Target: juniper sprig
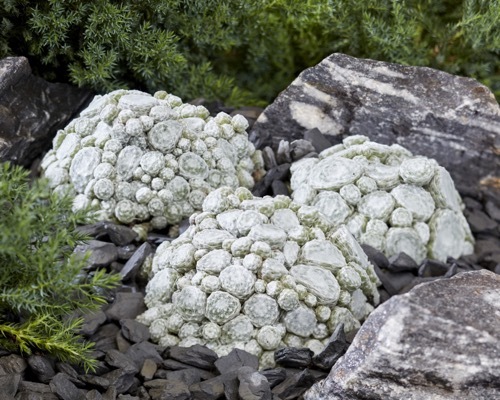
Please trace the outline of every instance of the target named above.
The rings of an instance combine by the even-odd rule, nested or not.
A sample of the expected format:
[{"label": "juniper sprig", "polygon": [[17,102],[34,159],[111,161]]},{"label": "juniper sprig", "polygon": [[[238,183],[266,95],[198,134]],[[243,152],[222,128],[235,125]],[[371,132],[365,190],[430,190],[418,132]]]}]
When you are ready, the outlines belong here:
[{"label": "juniper sprig", "polygon": [[83,365],[87,370],[96,366],[90,351],[93,344],[84,342],[77,332],[81,328],[83,320],[71,316],[76,312],[95,310],[106,301],[102,291],[115,287],[120,278],[100,270],[87,274],[83,273],[87,257],[73,254],[74,247],[88,239],[76,229],[78,224],[89,220],[89,210],[72,212],[72,198],[51,193],[47,181],[37,180],[30,183],[27,170],[5,163],[0,166],[0,347],[29,354],[35,349],[47,352],[63,360]]},{"label": "juniper sprig", "polygon": [[187,100],[197,97],[220,100],[233,105],[269,102],[304,69],[316,64],[331,53],[340,52],[358,57],[440,69],[451,73],[473,77],[490,86],[495,94],[500,97],[500,0],[314,0],[300,1],[278,0],[174,0],[114,1],[50,0],[43,2],[32,0],[3,0],[0,5],[0,58],[9,55],[23,55],[28,57],[34,70],[48,79],[61,79],[102,92],[118,88],[135,88],[151,92],[162,89],[172,92]]}]

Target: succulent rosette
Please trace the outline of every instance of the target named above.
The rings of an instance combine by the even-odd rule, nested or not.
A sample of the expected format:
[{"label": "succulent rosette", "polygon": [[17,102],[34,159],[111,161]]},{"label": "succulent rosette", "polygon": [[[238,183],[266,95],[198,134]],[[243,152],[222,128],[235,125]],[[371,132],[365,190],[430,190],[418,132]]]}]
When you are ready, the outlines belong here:
[{"label": "succulent rosette", "polygon": [[286,196],[255,198],[249,190],[240,187],[235,190],[225,187],[213,191],[204,199],[202,211],[191,216],[189,228],[179,237],[171,242],[164,242],[158,247],[152,263],[145,299],[148,310],[137,319],[149,326],[152,338],[164,346],[204,344],[223,356],[234,348],[241,348],[259,357],[261,367],[274,365],[274,350],[286,346],[311,348],[316,353],[322,350],[339,323],[344,323],[346,332],[356,329],[379,301],[378,281],[373,268],[360,246],[345,227],[334,228],[331,222],[314,207],[298,204]]},{"label": "succulent rosette", "polygon": [[55,192],[71,192],[75,196],[74,209],[82,209],[90,205],[99,210],[101,219],[113,219],[125,224],[150,221],[153,228],[159,229],[188,217],[195,211],[200,209],[207,194],[214,189],[222,186],[251,188],[254,184],[253,173],[263,168],[262,156],[248,140],[246,119],[240,115],[232,116],[222,113],[210,118],[207,108],[182,103],[180,98],[162,91],[152,95],[134,90],[118,90],[102,96],[96,96],[89,106],[63,130],[59,131],[53,141],[53,147],[42,160],[42,171]]},{"label": "succulent rosette", "polygon": [[390,146],[372,142],[366,136],[357,135],[345,138],[343,143],[324,150],[317,158],[302,159],[291,166],[291,177],[292,199],[299,204],[313,206],[334,226],[345,224],[359,242],[370,245],[390,256],[404,252],[420,263],[425,257],[445,261],[449,257],[457,258],[473,252],[474,239],[462,211],[464,206],[449,173],[434,160],[419,156],[413,156],[411,152],[396,144]]}]

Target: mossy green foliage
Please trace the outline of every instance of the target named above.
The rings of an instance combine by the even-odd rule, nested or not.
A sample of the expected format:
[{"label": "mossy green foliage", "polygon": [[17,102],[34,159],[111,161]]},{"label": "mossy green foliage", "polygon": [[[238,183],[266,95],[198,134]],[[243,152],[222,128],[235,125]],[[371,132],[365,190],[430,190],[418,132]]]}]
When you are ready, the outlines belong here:
[{"label": "mossy green foliage", "polygon": [[300,1],[278,0],[96,0],[92,1],[72,0],[2,0],[0,7],[0,57],[7,55],[26,55],[38,73],[49,79],[68,81],[103,92],[118,88],[136,88],[152,92],[165,89],[187,100],[201,96],[211,100],[218,99],[232,105],[268,102],[290,83],[302,70],[317,63],[332,52],[342,52],[353,56],[441,69],[456,74],[474,77],[489,85],[500,97],[500,0],[314,0]]},{"label": "mossy green foliage", "polygon": [[119,276],[108,274],[103,269],[87,274],[81,274],[88,258],[73,254],[73,248],[87,238],[76,230],[77,224],[87,220],[89,212],[71,212],[72,199],[67,196],[61,197],[51,193],[46,182],[38,179],[30,184],[27,171],[20,167],[5,163],[0,166],[0,347],[28,355],[35,351],[47,352],[61,360],[83,365],[87,370],[95,368],[95,361],[91,356],[92,343],[83,341],[77,333],[83,322],[81,318],[71,317],[76,313],[94,310],[105,303],[104,292],[119,283]]}]

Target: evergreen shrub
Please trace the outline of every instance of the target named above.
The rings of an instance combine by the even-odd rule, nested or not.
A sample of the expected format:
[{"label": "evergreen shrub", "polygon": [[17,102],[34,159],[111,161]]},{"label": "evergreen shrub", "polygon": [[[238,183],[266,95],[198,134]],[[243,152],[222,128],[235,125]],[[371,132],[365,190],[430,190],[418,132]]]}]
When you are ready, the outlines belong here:
[{"label": "evergreen shrub", "polygon": [[133,88],[151,92],[163,89],[177,94],[186,100],[202,96],[209,100],[218,99],[233,105],[269,102],[304,69],[314,65],[333,52],[340,52],[355,56],[418,66],[427,66],[479,79],[500,96],[500,0],[309,0],[305,1],[271,0],[125,0],[121,1],[105,0],[84,1],[80,0],[3,0],[0,4],[0,58],[9,55],[23,55],[28,57],[36,72],[48,79],[65,80],[103,93],[119,88]]},{"label": "evergreen shrub", "polygon": [[72,198],[51,194],[46,181],[40,180],[29,183],[28,170],[5,163],[0,165],[0,348],[28,355],[34,352],[45,352],[61,360],[83,365],[87,370],[93,370],[97,362],[91,357],[92,343],[83,341],[78,332],[84,320],[73,315],[96,309],[106,301],[104,294],[119,282],[119,275],[107,274],[105,270],[83,273],[88,257],[73,254],[74,247],[88,238],[75,230],[78,223],[88,221],[89,211],[71,212]]}]

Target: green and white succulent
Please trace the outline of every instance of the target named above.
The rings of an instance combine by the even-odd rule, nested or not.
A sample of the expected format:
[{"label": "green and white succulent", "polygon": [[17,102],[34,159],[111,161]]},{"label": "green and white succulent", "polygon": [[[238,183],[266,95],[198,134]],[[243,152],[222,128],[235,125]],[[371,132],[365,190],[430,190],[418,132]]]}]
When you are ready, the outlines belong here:
[{"label": "green and white succulent", "polygon": [[409,151],[396,144],[389,146],[372,142],[366,136],[356,135],[344,139],[343,143],[324,150],[317,159],[309,158],[298,161],[291,166],[291,178],[292,198],[298,204],[314,206],[328,222],[335,226],[346,225],[351,233],[362,243],[370,245],[390,256],[404,251],[419,263],[426,257],[444,261],[450,256],[456,258],[473,252],[474,239],[462,211],[464,207],[449,173],[433,159],[412,155]]},{"label": "green and white succulent", "polygon": [[346,332],[355,329],[379,301],[378,280],[364,252],[345,226],[333,229],[333,224],[314,207],[299,204],[284,196],[257,198],[248,189],[223,187],[206,195],[201,212],[191,215],[189,228],[179,237],[171,242],[164,242],[158,248],[153,260],[150,279],[146,289],[145,302],[149,309],[137,319],[150,327],[152,338],[164,346],[204,344],[222,356],[234,348],[241,348],[259,357],[261,368],[274,365],[273,351],[284,346],[308,347],[317,352],[322,350],[338,324],[343,321]]},{"label": "green and white succulent", "polygon": [[42,170],[56,193],[69,191],[75,196],[74,209],[81,209],[90,205],[101,211],[101,219],[115,219],[124,224],[151,221],[152,226],[159,229],[178,222],[200,208],[207,194],[214,189],[222,186],[251,188],[254,184],[253,173],[263,168],[262,154],[249,141],[245,130],[249,124],[242,115],[232,116],[222,113],[210,118],[207,108],[182,103],[181,99],[165,92],[158,92],[153,95],[133,90],[118,90],[102,96],[96,96],[89,106],[63,130],[59,131],[53,141],[53,149],[48,152],[42,162]]}]

